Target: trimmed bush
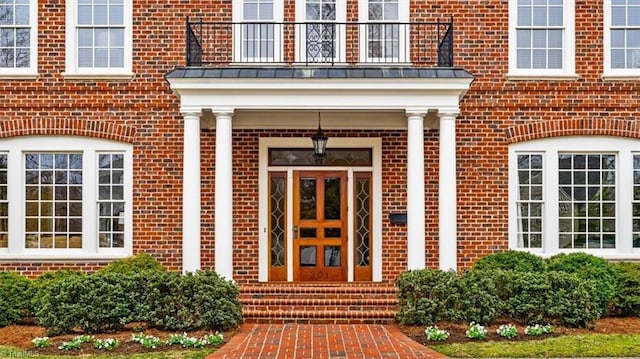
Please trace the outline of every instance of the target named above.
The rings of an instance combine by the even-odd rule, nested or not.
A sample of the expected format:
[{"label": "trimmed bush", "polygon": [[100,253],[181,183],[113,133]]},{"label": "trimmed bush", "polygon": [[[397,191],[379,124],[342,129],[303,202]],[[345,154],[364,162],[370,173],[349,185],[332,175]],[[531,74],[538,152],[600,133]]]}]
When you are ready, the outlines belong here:
[{"label": "trimmed bush", "polygon": [[527,324],[543,324],[547,322],[546,303],[551,287],[546,273],[534,272],[498,271],[485,272],[492,277],[496,284],[497,292],[501,299],[503,306],[502,313],[506,316],[511,318],[517,322]]},{"label": "trimmed bush", "polygon": [[618,286],[618,273],[612,264],[601,258],[584,253],[573,253],[571,254],[562,254],[556,255],[548,259],[547,267],[549,271],[569,273],[572,273],[583,279],[595,281],[597,290],[596,304],[601,316],[607,314]]},{"label": "trimmed bush", "polygon": [[475,272],[471,271],[459,277],[459,300],[458,304],[459,310],[459,318],[451,318],[464,321],[466,323],[474,322],[484,325],[489,324],[499,316],[503,307],[503,303],[497,294],[495,277],[494,279],[485,272]]},{"label": "trimmed bush", "polygon": [[594,326],[596,321],[601,317],[601,312],[598,306],[599,293],[598,282],[594,280],[586,279],[577,275],[573,274],[558,272],[549,272],[547,275],[551,287],[548,293],[549,295],[546,302],[546,312],[551,322],[570,327],[586,327],[590,328]]},{"label": "trimmed bush", "polygon": [[622,262],[613,264],[614,268],[618,271],[618,284],[616,292],[614,296],[613,303],[610,314],[622,316],[640,316],[640,263],[634,263]]},{"label": "trimmed bush", "polygon": [[31,304],[31,299],[33,292],[32,282],[26,278],[14,272],[1,271],[0,274],[0,328],[12,324],[25,318],[30,314],[32,309]]},{"label": "trimmed bush", "polygon": [[545,263],[543,259],[531,253],[520,251],[508,250],[510,251],[501,252],[488,255],[478,260],[471,269],[483,271],[488,270],[510,270],[520,272],[545,272]]},{"label": "trimmed bush", "polygon": [[459,279],[455,272],[448,272],[433,270],[413,270],[402,273],[395,283],[398,288],[398,313],[397,318],[402,324],[428,326],[442,320],[460,320],[462,316],[457,308],[460,301],[460,288]]},{"label": "trimmed bush", "polygon": [[152,279],[148,296],[149,316],[149,323],[153,326],[167,330],[186,330],[203,328],[215,330],[226,330],[239,324],[242,312],[239,300],[239,289],[234,283],[225,280],[214,272],[208,271],[201,271],[184,275],[173,272],[157,273]]},{"label": "trimmed bush", "polygon": [[115,273],[132,275],[135,274],[148,271],[165,271],[165,268],[152,256],[146,253],[141,253],[130,257],[118,260],[112,262],[103,268],[99,269],[97,273]]},{"label": "trimmed bush", "polygon": [[120,330],[129,322],[147,322],[153,326],[170,330],[206,329],[225,330],[239,324],[241,317],[241,306],[239,300],[239,291],[236,285],[222,279],[214,272],[200,272],[196,274],[182,275],[176,272],[158,271],[147,271],[135,274],[99,273],[90,276],[80,275],[67,275],[47,282],[39,291],[41,296],[39,309],[36,314],[39,323],[46,327],[49,335],[68,333],[74,328],[78,327],[88,333],[112,332]]}]

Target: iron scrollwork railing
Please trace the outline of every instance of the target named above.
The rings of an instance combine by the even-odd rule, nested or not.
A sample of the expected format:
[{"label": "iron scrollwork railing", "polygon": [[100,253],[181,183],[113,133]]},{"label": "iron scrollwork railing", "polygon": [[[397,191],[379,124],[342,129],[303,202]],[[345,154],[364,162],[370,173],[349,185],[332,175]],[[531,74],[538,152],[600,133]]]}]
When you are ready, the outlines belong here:
[{"label": "iron scrollwork railing", "polygon": [[187,19],[186,40],[186,56],[187,66],[223,65],[236,63],[275,64],[341,64],[345,65],[366,64],[395,64],[419,66],[453,67],[453,19],[445,22],[414,22],[410,23],[376,22],[357,23],[353,22],[308,22],[304,23],[248,22],[206,22],[201,19],[194,21]]}]

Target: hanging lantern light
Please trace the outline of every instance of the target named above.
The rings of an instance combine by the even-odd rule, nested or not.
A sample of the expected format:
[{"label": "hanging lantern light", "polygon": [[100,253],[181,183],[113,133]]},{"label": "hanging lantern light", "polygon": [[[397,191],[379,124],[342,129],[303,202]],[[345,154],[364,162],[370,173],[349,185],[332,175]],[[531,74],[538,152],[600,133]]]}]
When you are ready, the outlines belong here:
[{"label": "hanging lantern light", "polygon": [[317,159],[322,159],[326,157],[326,149],[328,138],[322,131],[321,127],[321,123],[320,112],[318,114],[318,127],[317,131],[311,138],[313,143],[314,153],[314,157]]}]

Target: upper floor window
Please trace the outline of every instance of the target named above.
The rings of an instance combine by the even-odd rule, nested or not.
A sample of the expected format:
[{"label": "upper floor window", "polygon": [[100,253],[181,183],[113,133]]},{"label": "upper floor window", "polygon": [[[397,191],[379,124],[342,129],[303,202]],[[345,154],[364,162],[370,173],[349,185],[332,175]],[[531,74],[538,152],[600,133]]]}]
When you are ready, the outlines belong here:
[{"label": "upper floor window", "polygon": [[319,63],[336,62],[346,62],[345,50],[345,40],[348,29],[344,23],[346,16],[346,2],[343,0],[297,0],[296,5],[296,21],[300,24],[296,30],[296,40],[300,43],[295,47],[300,50],[297,55],[299,62]]},{"label": "upper floor window", "polygon": [[605,75],[637,76],[640,75],[640,0],[605,0],[605,17],[604,21],[605,25],[604,36]]},{"label": "upper floor window", "polygon": [[5,75],[35,75],[37,71],[37,0],[0,0],[0,76]]},{"label": "upper floor window", "polygon": [[[406,25],[409,19],[409,4],[407,0],[360,0],[360,4],[361,22],[367,22],[366,29],[361,35],[365,42],[360,44],[363,50],[361,53],[361,58],[366,59],[366,62],[376,62],[389,63],[408,62],[409,55],[407,43],[408,29]],[[366,18],[361,17],[366,14]]]},{"label": "upper floor window", "polygon": [[551,254],[578,250],[613,256],[628,256],[634,253],[640,254],[640,168],[640,146],[633,139],[595,137],[567,137],[538,140],[510,145],[510,201],[509,205],[510,247]]},{"label": "upper floor window", "polygon": [[233,28],[234,36],[234,60],[238,62],[282,62],[282,48],[281,50],[282,38],[283,4],[282,0],[234,0],[234,13],[233,11],[234,22],[241,23],[240,25]]},{"label": "upper floor window", "polygon": [[132,21],[131,16],[131,0],[67,0],[67,73],[82,75],[128,75],[131,71],[131,59],[132,55],[131,34]]},{"label": "upper floor window", "polygon": [[123,255],[130,254],[132,246],[131,213],[132,192],[131,185],[132,177],[131,146],[110,141],[94,139],[63,137],[26,137],[6,139],[0,142],[0,176],[0,257],[4,255],[20,257],[55,256],[70,258],[76,255],[87,256],[100,256],[106,254]]},{"label": "upper floor window", "polygon": [[574,12],[575,5],[573,0],[517,0],[509,2],[509,74],[516,76],[571,76],[574,72]]}]

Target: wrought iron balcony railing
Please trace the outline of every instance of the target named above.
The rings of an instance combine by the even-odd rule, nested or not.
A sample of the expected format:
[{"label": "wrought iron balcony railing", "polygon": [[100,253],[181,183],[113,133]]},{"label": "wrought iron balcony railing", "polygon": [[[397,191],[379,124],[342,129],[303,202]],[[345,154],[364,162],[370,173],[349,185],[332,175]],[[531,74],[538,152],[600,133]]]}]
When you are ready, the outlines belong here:
[{"label": "wrought iron balcony railing", "polygon": [[382,22],[352,23],[327,22],[285,23],[263,22],[206,22],[201,20],[193,21],[187,19],[186,42],[186,56],[187,66],[216,66],[234,64],[311,64],[345,65],[366,64],[453,67],[453,20],[445,22],[418,22],[404,23]]}]

